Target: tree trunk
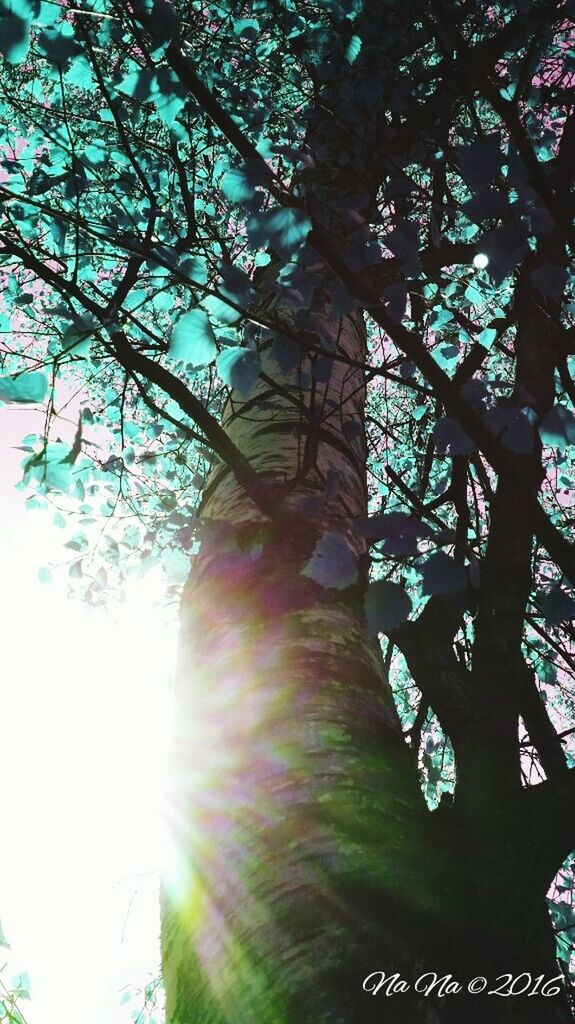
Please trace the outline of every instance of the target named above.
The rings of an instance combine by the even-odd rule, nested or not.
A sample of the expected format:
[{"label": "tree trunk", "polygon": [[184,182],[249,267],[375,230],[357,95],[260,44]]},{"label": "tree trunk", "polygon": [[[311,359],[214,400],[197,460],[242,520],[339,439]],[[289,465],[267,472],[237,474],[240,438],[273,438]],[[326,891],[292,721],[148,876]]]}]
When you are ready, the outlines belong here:
[{"label": "tree trunk", "polygon": [[[377,645],[368,636],[362,610],[367,558],[351,522],[366,511],[366,463],[362,374],[336,361],[328,383],[305,381],[312,368],[308,356],[292,374],[281,377],[268,352],[269,382],[261,380],[249,401],[231,399],[223,423],[235,443],[283,500],[276,521],[267,521],[224,467],[215,467],[203,502],[204,535],[183,600],[173,753],[171,805],[175,860],[163,897],[163,966],[169,1024],[355,1024],[384,1020],[394,1024],[437,1021],[557,1022],[567,1020],[564,998],[508,998],[414,992],[414,981],[428,970],[451,975],[464,984],[483,974],[494,988],[499,974],[557,975],[543,881],[536,887],[525,860],[520,826],[477,831],[466,818],[445,807],[431,816],[424,807],[413,754],[405,744]],[[301,573],[324,532],[342,534],[364,568],[355,584],[343,589],[325,588]],[[365,336],[360,316],[322,324],[324,332],[335,331],[340,355],[363,361]],[[401,974],[410,990],[388,996],[367,977],[378,971]],[[341,417],[360,425],[344,442]]]},{"label": "tree trunk", "polygon": [[[177,690],[177,734],[174,749],[174,825],[182,856],[182,887],[163,933],[170,1021],[359,1021],[356,1004],[366,1002],[360,985],[370,963],[408,961],[412,953],[402,934],[402,922],[420,912],[420,794],[376,644],[367,635],[361,611],[363,580],[341,591],[324,588],[301,573],[325,531],[342,534],[359,559],[366,554],[351,519],[366,512],[365,445],[363,430],[364,389],[361,374],[336,361],[328,383],[300,384],[312,368],[309,360],[281,382],[281,394],[261,382],[249,402],[230,402],[223,420],[229,435],[254,466],[278,491],[291,481],[279,520],[267,524],[230,474],[217,467],[207,487],[201,515],[211,523],[184,596]],[[340,353],[362,359],[365,339],[362,318],[349,318],[337,333]],[[342,444],[341,416],[359,424],[355,438]]]}]

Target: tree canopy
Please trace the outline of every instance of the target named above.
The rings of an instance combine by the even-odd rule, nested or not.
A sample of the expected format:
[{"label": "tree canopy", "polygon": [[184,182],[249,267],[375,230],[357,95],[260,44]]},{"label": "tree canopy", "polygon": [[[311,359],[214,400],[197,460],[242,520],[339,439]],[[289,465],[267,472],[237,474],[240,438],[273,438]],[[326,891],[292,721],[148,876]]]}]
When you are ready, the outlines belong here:
[{"label": "tree canopy", "polygon": [[[321,435],[327,431],[358,458],[366,432],[369,514],[323,531],[301,572],[327,591],[343,594],[370,575],[362,603],[370,634],[385,636],[385,659],[405,737],[416,757],[429,807],[446,806],[455,788],[458,737],[472,716],[496,719],[492,766],[499,779],[518,756],[523,786],[544,789],[557,816],[574,817],[575,551],[572,540],[575,481],[575,274],[574,266],[575,62],[573,2],[403,0],[218,0],[84,0],[2,0],[0,7],[1,76],[0,231],[1,401],[46,405],[45,431],[24,439],[23,485],[36,488],[27,504],[71,509],[68,574],[88,600],[99,601],[119,589],[126,574],[162,564],[170,596],[177,596],[203,539],[235,551],[229,532],[211,530],[201,511],[203,487],[226,472],[249,497],[259,516],[280,522],[287,509],[311,522],[344,484],[332,470],[306,492]],[[272,420],[279,401],[293,412],[287,427],[302,449],[297,477],[278,481],[229,432],[230,415]],[[567,859],[553,897],[559,956],[566,966],[573,957],[572,867]],[[356,357],[341,342],[342,323],[361,314],[367,327],[365,351]],[[60,414],[72,400],[80,412],[72,433],[62,434]],[[572,823],[556,840],[564,858],[575,845]],[[325,396],[337,370],[346,401]],[[354,408],[353,394],[366,387],[365,422]]]}]

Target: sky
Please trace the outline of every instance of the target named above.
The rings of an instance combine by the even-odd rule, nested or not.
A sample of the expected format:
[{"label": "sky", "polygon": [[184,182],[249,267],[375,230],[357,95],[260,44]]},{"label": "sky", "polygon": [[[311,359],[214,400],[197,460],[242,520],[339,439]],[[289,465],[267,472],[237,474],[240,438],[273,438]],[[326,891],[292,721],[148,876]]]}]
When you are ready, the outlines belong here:
[{"label": "sky", "polygon": [[[152,574],[129,585],[126,603],[107,612],[87,607],[67,596],[69,581],[64,571],[45,584],[37,578],[40,567],[68,556],[63,547],[67,532],[53,525],[53,513],[24,508],[25,494],[14,489],[23,455],[14,448],[28,431],[40,429],[37,411],[10,405],[0,407],[0,743],[2,758],[0,869],[0,925],[12,949],[0,948],[0,980],[7,986],[14,974],[28,972],[31,998],[20,1003],[28,1024],[123,1024],[145,1000],[135,993],[159,974],[159,942],[158,878],[165,855],[161,805],[170,710],[170,687],[176,644],[176,625],[158,604],[162,582]],[[130,992],[135,998],[121,1004]]]}]

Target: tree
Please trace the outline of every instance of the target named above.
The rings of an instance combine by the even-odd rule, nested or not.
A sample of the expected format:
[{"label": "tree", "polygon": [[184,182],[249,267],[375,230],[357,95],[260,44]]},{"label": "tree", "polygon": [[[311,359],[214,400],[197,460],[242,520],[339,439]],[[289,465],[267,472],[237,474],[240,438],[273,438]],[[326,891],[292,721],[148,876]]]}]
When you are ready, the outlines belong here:
[{"label": "tree", "polygon": [[[574,417],[572,294],[574,112],[573,3],[465,0],[455,5],[367,0],[208,2],[91,0],[83,5],[3,0],[0,27],[4,134],[0,257],[5,284],[2,401],[47,402],[46,436],[26,438],[25,480],[37,486],[36,504],[67,493],[79,503],[80,526],[99,513],[111,518],[96,564],[85,529],[72,536],[70,574],[94,601],[136,567],[161,560],[174,593],[193,564],[183,595],[170,806],[177,858],[163,895],[163,972],[170,1024],[405,1021],[567,1021],[572,1011],[555,956],[569,966],[574,923],[569,856],[575,847],[572,738],[575,551],[571,542]],[[83,408],[73,439],[54,438],[55,414],[75,388]],[[462,989],[424,991],[433,972],[452,975]],[[480,976],[509,999],[467,988]],[[545,896],[562,866],[550,919]],[[380,972],[402,976],[388,996]]]}]

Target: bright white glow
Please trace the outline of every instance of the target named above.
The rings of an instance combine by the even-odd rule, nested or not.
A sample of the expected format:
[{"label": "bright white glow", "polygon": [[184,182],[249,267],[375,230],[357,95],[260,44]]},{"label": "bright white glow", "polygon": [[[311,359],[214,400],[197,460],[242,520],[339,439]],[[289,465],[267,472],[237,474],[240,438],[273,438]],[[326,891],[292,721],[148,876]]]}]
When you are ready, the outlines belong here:
[{"label": "bright white glow", "polygon": [[42,586],[38,581],[38,568],[48,560],[61,560],[63,532],[52,526],[50,514],[24,511],[23,496],[13,490],[21,454],[6,448],[4,442],[17,443],[28,427],[8,409],[1,409],[0,553],[3,575],[0,591],[1,655],[0,694],[3,770],[0,859],[0,921],[13,950],[0,949],[1,980],[24,970],[30,974],[32,1000],[21,1005],[29,1024],[128,1024],[132,1010],[143,1007],[144,998],[120,1005],[121,990],[126,986],[143,987],[159,972],[158,875],[165,854],[159,807],[165,769],[168,727],[169,687],[175,644],[175,627],[162,621],[162,611],[153,605],[161,583],[152,577],[134,583],[125,604],[111,615],[68,600],[65,579]]},{"label": "bright white glow", "polygon": [[477,253],[473,259],[473,264],[476,269],[484,269],[488,266],[489,262],[489,257],[484,253]]}]

